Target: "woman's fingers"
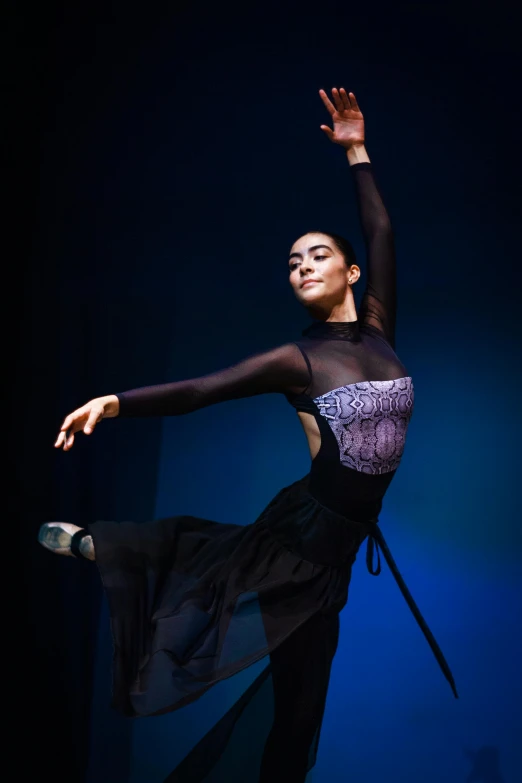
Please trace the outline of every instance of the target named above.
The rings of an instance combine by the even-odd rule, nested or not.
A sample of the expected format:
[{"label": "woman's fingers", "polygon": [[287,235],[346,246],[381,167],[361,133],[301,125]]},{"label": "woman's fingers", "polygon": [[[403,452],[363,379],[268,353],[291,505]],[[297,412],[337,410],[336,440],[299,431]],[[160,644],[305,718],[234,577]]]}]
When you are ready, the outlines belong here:
[{"label": "woman's fingers", "polygon": [[328,127],[329,126],[321,125],[320,127],[324,132],[326,134],[330,141],[334,141],[334,134],[333,130]]},{"label": "woman's fingers", "polygon": [[103,418],[104,410],[103,406],[99,404],[94,405],[88,404],[70,414],[65,418],[55,443],[56,448],[63,447],[64,450],[69,450],[73,445],[75,432],[82,430],[86,435],[91,434],[98,422]]},{"label": "woman's fingers", "polygon": [[60,429],[58,437],[54,445],[58,448],[63,445],[66,440],[68,436],[67,432],[73,424],[75,414],[69,414],[65,419]]},{"label": "woman's fingers", "polygon": [[324,104],[327,109],[332,116],[337,112],[341,113],[344,111],[350,111],[361,112],[355,96],[353,92],[347,92],[342,86],[339,91],[335,86],[332,90],[332,96],[334,103],[329,99],[325,91],[321,89],[319,93]]},{"label": "woman's fingers", "polygon": [[64,450],[68,450],[72,445],[74,441],[74,435],[73,431],[69,429],[65,431],[60,432],[58,437],[54,445],[57,448],[63,447]]},{"label": "woman's fingers", "polygon": [[334,87],[333,89],[332,87],[332,95],[337,111],[340,112],[344,111],[344,106],[338,90]]},{"label": "woman's fingers", "polygon": [[85,434],[91,434],[94,428],[98,422],[103,416],[104,411],[102,407],[98,408],[98,407],[92,409],[83,430]]},{"label": "woman's fingers", "polygon": [[[74,431],[75,433],[74,419],[67,428],[60,431],[59,435],[55,443],[55,447],[58,448],[63,446],[63,449],[66,450],[72,446],[74,442]],[[63,427],[67,426],[64,423]]]},{"label": "woman's fingers", "polygon": [[70,414],[65,418],[63,423],[60,429],[62,433],[63,432],[64,432],[70,428],[74,421],[77,417],[79,413],[79,411],[75,411],[74,413]]},{"label": "woman's fingers", "polygon": [[321,99],[322,99],[325,106],[331,115],[335,114],[336,110],[335,107],[330,100],[327,95],[325,91],[321,89],[319,92]]},{"label": "woman's fingers", "polygon": [[349,110],[352,108],[350,101],[350,95],[346,93],[346,90],[342,87],[341,86],[339,93],[340,93],[340,97],[342,101],[344,109]]},{"label": "woman's fingers", "polygon": [[351,106],[354,111],[360,112],[360,108],[359,107],[355,96],[353,92],[350,92],[349,95]]}]

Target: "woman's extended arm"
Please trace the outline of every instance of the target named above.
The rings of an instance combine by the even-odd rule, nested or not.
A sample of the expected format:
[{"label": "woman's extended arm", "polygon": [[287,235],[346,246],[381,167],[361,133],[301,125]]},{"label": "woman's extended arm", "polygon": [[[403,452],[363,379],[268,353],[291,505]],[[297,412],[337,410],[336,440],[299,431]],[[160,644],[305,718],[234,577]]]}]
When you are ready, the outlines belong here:
[{"label": "woman's extended arm", "polygon": [[196,378],[135,389],[117,394],[119,401],[119,415],[129,417],[182,415],[222,401],[248,397],[265,393],[279,392],[302,391],[310,382],[309,372],[301,353],[296,343],[288,343],[272,350],[251,356],[234,365],[210,374]]},{"label": "woman's extended arm", "polygon": [[74,442],[74,433],[81,431],[88,435],[92,433],[96,424],[104,418],[182,415],[219,402],[273,392],[302,392],[309,384],[311,379],[305,359],[296,343],[288,343],[271,350],[251,356],[232,366],[201,377],[133,389],[128,391],[92,400],[66,417],[54,446],[69,451]]},{"label": "woman's extended arm", "polygon": [[331,103],[324,91],[320,91],[321,97],[332,118],[334,128],[321,126],[330,140],[345,148],[354,180],[362,229],[367,252],[367,285],[360,305],[359,320],[381,332],[394,349],[395,345],[396,299],[396,264],[394,240],[390,219],[373,175],[372,167],[365,146],[364,119],[353,93],[347,93],[343,88],[339,91],[334,88],[331,92],[336,106]]}]

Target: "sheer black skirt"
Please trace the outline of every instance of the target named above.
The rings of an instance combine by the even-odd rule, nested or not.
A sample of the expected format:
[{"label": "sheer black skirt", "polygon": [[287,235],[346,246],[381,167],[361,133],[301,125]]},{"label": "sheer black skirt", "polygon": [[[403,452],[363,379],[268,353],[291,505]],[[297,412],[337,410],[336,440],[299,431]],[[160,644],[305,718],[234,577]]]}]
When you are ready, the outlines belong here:
[{"label": "sheer black skirt", "polygon": [[200,698],[212,686],[266,657],[267,665],[237,701],[170,774],[164,783],[275,783],[303,783],[316,758],[332,662],[337,647],[340,612],[347,600],[352,567],[362,542],[368,538],[366,561],[370,574],[379,575],[381,550],[407,603],[415,617],[453,691],[458,696],[451,671],[435,639],[406,586],[377,523],[377,517],[354,520],[330,510],[309,493],[309,474],[281,490],[252,524],[243,527],[190,516],[178,516],[142,523],[97,522],[89,526],[95,545],[96,559],[109,604],[114,651],[113,670],[113,706],[130,717],[156,715],[175,710]]},{"label": "sheer black skirt", "polygon": [[368,528],[322,506],[308,491],[308,475],[280,491],[252,525],[238,526],[184,515],[142,523],[101,521],[88,526],[94,540],[96,559],[109,604],[114,649],[112,706],[129,716],[157,715],[179,708],[201,697],[210,687],[268,655],[266,667],[236,703],[166,779],[171,783],[263,781],[303,781],[315,760],[333,656],[337,647],[340,611],[347,601],[351,569]]}]

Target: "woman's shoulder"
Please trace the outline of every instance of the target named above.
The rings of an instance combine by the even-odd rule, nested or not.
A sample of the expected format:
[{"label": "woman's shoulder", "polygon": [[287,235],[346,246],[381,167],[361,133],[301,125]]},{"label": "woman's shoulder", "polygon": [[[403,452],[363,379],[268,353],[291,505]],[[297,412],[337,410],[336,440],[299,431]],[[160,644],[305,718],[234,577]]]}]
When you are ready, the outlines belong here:
[{"label": "woman's shoulder", "polygon": [[388,345],[391,345],[383,330],[367,322],[362,322],[360,325],[360,332],[366,334],[371,337],[376,339],[380,339]]}]

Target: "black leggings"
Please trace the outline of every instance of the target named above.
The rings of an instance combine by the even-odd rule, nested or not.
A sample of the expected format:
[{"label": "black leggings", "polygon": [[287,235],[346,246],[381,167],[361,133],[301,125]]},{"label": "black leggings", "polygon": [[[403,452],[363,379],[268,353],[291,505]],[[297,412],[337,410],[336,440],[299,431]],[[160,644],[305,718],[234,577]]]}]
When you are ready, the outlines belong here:
[{"label": "black leggings", "polygon": [[286,783],[304,783],[310,760],[315,757],[326,700],[332,661],[337,648],[339,633],[339,613],[335,611],[317,613],[291,634],[289,638],[270,654],[274,696],[275,715],[272,728],[266,742],[260,772],[259,783],[273,783],[280,780]]}]

